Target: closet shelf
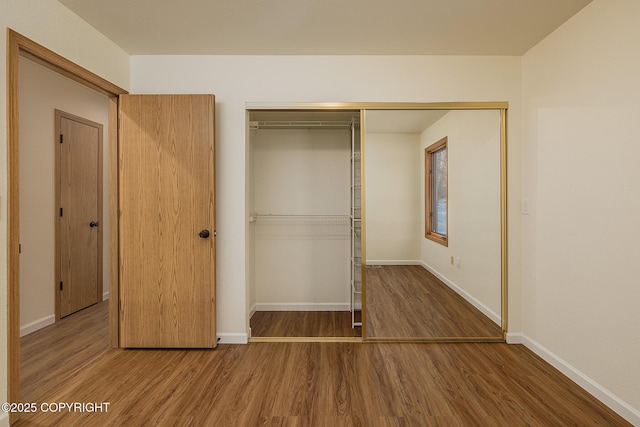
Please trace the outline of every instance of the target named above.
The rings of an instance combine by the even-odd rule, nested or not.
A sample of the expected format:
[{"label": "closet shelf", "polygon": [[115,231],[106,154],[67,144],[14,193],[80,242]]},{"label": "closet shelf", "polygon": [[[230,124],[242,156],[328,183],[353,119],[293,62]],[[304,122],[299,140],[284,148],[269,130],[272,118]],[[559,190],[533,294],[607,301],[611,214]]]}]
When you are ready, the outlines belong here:
[{"label": "closet shelf", "polygon": [[362,294],[362,283],[356,282],[352,282],[352,289],[355,294]]},{"label": "closet shelf", "polygon": [[[362,194],[361,142],[359,136],[360,126],[358,118],[354,117],[352,121],[351,170],[351,281],[351,313],[352,327],[357,327],[362,326],[361,318],[362,302],[363,297],[362,288],[362,241],[362,222],[361,218]],[[356,314],[360,311],[360,315]]]}]

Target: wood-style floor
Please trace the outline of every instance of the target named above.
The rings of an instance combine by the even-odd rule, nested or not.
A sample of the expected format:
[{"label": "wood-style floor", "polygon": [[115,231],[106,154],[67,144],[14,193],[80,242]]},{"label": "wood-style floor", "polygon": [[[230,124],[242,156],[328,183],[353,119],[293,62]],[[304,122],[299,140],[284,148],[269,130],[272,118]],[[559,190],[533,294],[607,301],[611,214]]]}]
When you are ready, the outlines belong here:
[{"label": "wood-style floor", "polygon": [[378,266],[366,269],[366,337],[421,337],[425,338],[438,337],[502,337],[501,328],[495,323],[422,266],[410,265],[395,265],[391,266]]},{"label": "wood-style floor", "polygon": [[101,303],[56,324],[23,338],[23,402],[109,402],[108,413],[40,412],[23,414],[16,426],[166,426],[326,426],[545,426],[586,425],[620,426],[630,425],[521,345],[466,343],[423,344],[409,343],[254,343],[246,345],[220,345],[214,350],[130,350],[109,348],[107,337],[107,303]]},{"label": "wood-style floor", "polygon": [[250,322],[252,337],[362,337],[361,327],[351,328],[351,312],[347,311],[259,311],[252,316]]}]

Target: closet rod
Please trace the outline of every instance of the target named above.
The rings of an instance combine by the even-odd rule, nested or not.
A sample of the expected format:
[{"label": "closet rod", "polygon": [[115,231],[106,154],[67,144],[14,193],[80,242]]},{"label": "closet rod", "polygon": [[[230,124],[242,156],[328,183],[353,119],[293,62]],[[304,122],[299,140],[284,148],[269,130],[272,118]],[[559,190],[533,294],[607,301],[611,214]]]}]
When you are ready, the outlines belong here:
[{"label": "closet rod", "polygon": [[249,124],[251,130],[257,130],[263,128],[276,128],[280,129],[289,128],[329,128],[338,129],[340,128],[351,129],[352,121],[250,121]]},{"label": "closet rod", "polygon": [[351,215],[341,215],[319,214],[255,214],[250,217],[257,219],[277,219],[300,218],[308,218],[337,219],[349,219]]},{"label": "closet rod", "polygon": [[292,224],[323,225],[341,225],[348,226],[350,223],[350,215],[300,215],[296,214],[288,215],[271,215],[269,214],[265,215],[255,214],[250,216],[249,221],[252,222],[262,221],[269,222],[274,221],[274,223],[280,223],[284,222]]}]

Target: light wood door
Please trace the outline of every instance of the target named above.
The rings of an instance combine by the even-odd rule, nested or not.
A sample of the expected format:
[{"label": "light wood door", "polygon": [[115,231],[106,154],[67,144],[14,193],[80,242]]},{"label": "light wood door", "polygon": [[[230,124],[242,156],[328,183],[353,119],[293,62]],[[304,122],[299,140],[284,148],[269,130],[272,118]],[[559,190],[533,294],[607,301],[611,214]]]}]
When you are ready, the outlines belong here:
[{"label": "light wood door", "polygon": [[102,178],[101,154],[102,150],[102,125],[61,111],[56,111],[57,144],[57,190],[59,211],[55,213],[58,218],[57,258],[59,283],[56,283],[58,294],[58,319],[85,308],[102,300],[102,287],[101,254],[102,236],[100,224],[101,220]]},{"label": "light wood door", "polygon": [[216,344],[215,319],[215,259],[214,102],[214,95],[125,95],[120,98],[119,166],[120,222],[120,346],[125,347],[186,348],[213,348]]}]

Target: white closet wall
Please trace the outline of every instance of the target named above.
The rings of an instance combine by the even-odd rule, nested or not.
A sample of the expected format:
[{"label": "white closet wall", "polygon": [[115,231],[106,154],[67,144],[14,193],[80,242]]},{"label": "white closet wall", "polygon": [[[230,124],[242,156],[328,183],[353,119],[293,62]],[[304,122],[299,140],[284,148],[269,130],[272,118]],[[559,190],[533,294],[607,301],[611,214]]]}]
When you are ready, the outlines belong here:
[{"label": "white closet wall", "polygon": [[265,129],[251,130],[251,143],[253,172],[252,229],[254,258],[255,310],[348,310],[350,301],[350,173],[351,132],[347,129],[292,129]]}]

